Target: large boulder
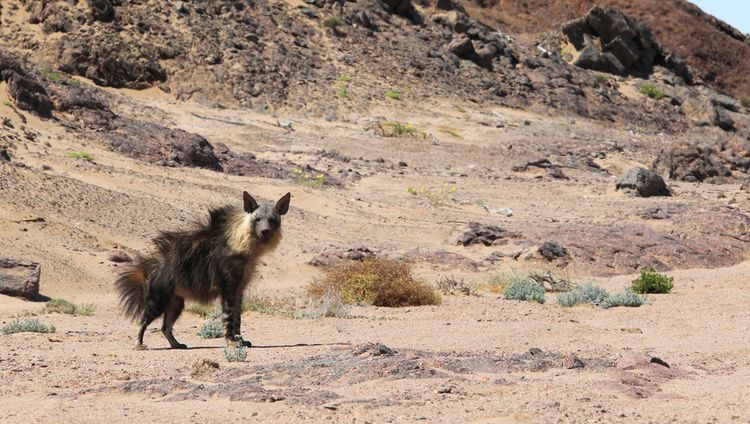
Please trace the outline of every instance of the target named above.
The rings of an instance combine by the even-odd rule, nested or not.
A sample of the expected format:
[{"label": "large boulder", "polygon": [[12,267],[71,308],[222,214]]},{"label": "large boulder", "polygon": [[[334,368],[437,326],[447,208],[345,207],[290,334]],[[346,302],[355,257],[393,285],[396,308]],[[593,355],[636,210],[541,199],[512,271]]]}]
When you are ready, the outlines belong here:
[{"label": "large boulder", "polygon": [[38,263],[27,261],[21,261],[4,257],[0,257],[0,294],[29,298],[33,298],[39,294],[40,265]]},{"label": "large boulder", "polygon": [[617,189],[631,190],[635,194],[642,197],[661,196],[672,196],[661,176],[653,172],[641,167],[636,167],[631,169],[628,173],[616,186]]}]

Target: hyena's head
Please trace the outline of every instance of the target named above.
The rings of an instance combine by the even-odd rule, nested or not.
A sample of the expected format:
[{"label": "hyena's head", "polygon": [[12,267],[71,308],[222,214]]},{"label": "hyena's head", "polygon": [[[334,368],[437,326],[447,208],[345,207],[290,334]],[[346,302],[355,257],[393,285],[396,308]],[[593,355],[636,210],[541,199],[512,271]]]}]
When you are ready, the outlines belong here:
[{"label": "hyena's head", "polygon": [[280,235],[281,216],[288,212],[291,196],[290,192],[284,195],[273,206],[265,204],[259,205],[255,199],[247,192],[243,192],[244,211],[250,215],[250,224],[253,237],[265,243],[271,241],[275,236]]}]

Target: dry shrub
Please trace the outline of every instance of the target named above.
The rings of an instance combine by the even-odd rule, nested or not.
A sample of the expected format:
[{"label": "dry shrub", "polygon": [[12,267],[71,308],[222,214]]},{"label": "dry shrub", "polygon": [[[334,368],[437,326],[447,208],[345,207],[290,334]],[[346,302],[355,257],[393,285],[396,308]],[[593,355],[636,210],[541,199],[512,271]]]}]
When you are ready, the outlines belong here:
[{"label": "dry shrub", "polygon": [[413,278],[409,265],[401,261],[382,258],[371,258],[363,261],[345,264],[335,267],[328,271],[324,278],[311,282],[308,287],[308,295],[313,298],[320,298],[330,293],[337,293],[346,304],[372,304],[376,306],[393,307],[428,305],[435,305],[441,302],[440,294],[424,281]]}]

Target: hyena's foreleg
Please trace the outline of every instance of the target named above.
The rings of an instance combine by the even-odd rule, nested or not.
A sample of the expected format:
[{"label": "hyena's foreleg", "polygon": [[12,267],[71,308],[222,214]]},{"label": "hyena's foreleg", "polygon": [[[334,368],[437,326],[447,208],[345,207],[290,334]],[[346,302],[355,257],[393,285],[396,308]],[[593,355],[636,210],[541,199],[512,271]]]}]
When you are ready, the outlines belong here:
[{"label": "hyena's foreleg", "polygon": [[164,315],[162,331],[173,349],[187,349],[186,345],[178,342],[173,335],[173,326],[177,319],[178,319],[184,308],[185,300],[181,297],[176,295],[172,295]]},{"label": "hyena's foreleg", "polygon": [[242,295],[242,292],[237,290],[227,290],[226,294],[222,296],[222,304],[223,320],[225,328],[225,336],[228,346],[247,347],[253,346],[249,341],[245,341],[242,337],[241,332]]}]

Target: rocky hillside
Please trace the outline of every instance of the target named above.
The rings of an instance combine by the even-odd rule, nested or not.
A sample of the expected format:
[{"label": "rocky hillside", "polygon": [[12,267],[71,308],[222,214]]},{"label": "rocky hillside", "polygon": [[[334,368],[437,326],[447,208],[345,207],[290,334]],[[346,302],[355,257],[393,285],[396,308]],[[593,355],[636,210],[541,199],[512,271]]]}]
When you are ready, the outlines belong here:
[{"label": "rocky hillside", "polygon": [[536,34],[556,29],[566,21],[583,15],[595,4],[616,6],[628,14],[648,24],[662,44],[668,49],[675,52],[697,71],[698,75],[715,89],[737,97],[750,96],[750,45],[748,36],[715,17],[706,14],[690,2],[683,0],[666,0],[660,1],[634,0],[528,0],[523,2],[515,0],[464,0],[463,3],[471,16],[488,25],[513,33],[529,33]]}]

